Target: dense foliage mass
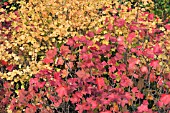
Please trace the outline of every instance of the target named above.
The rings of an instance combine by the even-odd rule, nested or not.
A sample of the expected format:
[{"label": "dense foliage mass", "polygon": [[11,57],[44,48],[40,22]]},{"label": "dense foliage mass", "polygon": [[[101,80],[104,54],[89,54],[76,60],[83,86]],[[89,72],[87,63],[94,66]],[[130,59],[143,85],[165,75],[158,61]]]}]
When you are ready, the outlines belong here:
[{"label": "dense foliage mass", "polygon": [[23,112],[30,113],[34,113],[38,112],[42,113],[63,112],[93,113],[132,112],[141,113],[168,112],[170,107],[170,26],[168,16],[161,18],[154,14],[153,7],[157,7],[154,1],[148,0],[131,1],[123,0],[68,0],[21,0],[19,1],[1,1],[0,18],[0,59],[1,97],[0,95],[1,104],[0,109],[5,110],[0,112],[19,113]]}]

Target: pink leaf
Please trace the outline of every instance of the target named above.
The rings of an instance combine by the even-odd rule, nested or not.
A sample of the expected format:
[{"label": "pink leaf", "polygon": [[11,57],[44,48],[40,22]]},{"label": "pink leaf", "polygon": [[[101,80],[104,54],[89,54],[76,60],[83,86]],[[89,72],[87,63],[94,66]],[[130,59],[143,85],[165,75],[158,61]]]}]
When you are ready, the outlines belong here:
[{"label": "pink leaf", "polygon": [[67,42],[67,43],[69,46],[73,46],[75,42],[74,41],[72,38],[69,38]]},{"label": "pink leaf", "polygon": [[110,31],[113,30],[113,25],[109,23],[108,26],[108,28]]},{"label": "pink leaf", "polygon": [[162,94],[160,99],[161,103],[162,101],[164,105],[170,104],[170,94]]},{"label": "pink leaf", "polygon": [[101,28],[99,28],[96,32],[96,34],[100,34],[101,33],[103,29]]},{"label": "pink leaf", "polygon": [[47,57],[43,59],[43,62],[46,64],[53,63],[54,62],[52,58]]},{"label": "pink leaf", "polygon": [[132,92],[135,93],[139,92],[138,88],[137,87],[133,87],[135,88],[132,88]]},{"label": "pink leaf", "polygon": [[139,75],[135,74],[133,74],[134,78],[139,78]]},{"label": "pink leaf", "polygon": [[113,66],[109,67],[109,73],[114,72],[116,69],[116,67],[112,65]]},{"label": "pink leaf", "polygon": [[148,110],[148,105],[146,105],[142,104],[142,105],[138,107],[138,112],[147,112]]},{"label": "pink leaf", "polygon": [[133,84],[132,80],[127,77],[128,76],[123,75],[122,77],[121,75],[121,80],[120,85],[124,87],[126,87],[130,86],[130,88]]},{"label": "pink leaf", "polygon": [[132,41],[136,36],[137,35],[133,32],[129,34],[127,38],[127,40],[130,44]]},{"label": "pink leaf", "polygon": [[156,68],[159,66],[159,61],[157,60],[152,60],[150,64],[151,67]]},{"label": "pink leaf", "polygon": [[125,20],[123,19],[119,19],[115,21],[115,25],[119,27],[120,27],[124,26],[125,22]]},{"label": "pink leaf", "polygon": [[99,113],[111,113],[113,112],[106,110],[108,111],[103,111]]},{"label": "pink leaf", "polygon": [[76,72],[76,74],[79,78],[83,78],[87,75],[86,74],[84,70],[80,70]]},{"label": "pink leaf", "polygon": [[149,22],[150,21],[154,19],[154,14],[149,14],[148,17]]},{"label": "pink leaf", "polygon": [[166,24],[165,27],[167,30],[170,30],[170,24]]},{"label": "pink leaf", "polygon": [[62,98],[63,96],[67,96],[68,95],[67,92],[67,88],[63,86],[61,86],[57,88],[56,91],[57,92],[59,97]]},{"label": "pink leaf", "polygon": [[46,53],[46,57],[50,58],[54,58],[57,53],[57,49],[55,48],[51,50],[48,50]]},{"label": "pink leaf", "polygon": [[142,66],[140,69],[142,73],[146,73],[144,74],[148,73],[148,68],[146,66]]},{"label": "pink leaf", "polygon": [[159,44],[156,44],[153,48],[153,52],[157,55],[158,55],[162,53],[162,49]]},{"label": "pink leaf", "polygon": [[63,56],[65,56],[70,53],[72,52],[70,51],[68,46],[61,45],[63,46],[60,47],[60,51]]},{"label": "pink leaf", "polygon": [[94,32],[90,31],[87,33],[88,38],[89,37],[94,37]]},{"label": "pink leaf", "polygon": [[98,87],[98,89],[101,89],[104,85],[105,87],[105,83],[103,77],[99,78],[96,78],[96,83]]},{"label": "pink leaf", "polygon": [[105,39],[108,41],[110,39],[111,35],[112,34],[108,33],[104,35]]},{"label": "pink leaf", "polygon": [[124,37],[123,36],[119,36],[117,39],[118,44],[120,45],[124,45]]}]

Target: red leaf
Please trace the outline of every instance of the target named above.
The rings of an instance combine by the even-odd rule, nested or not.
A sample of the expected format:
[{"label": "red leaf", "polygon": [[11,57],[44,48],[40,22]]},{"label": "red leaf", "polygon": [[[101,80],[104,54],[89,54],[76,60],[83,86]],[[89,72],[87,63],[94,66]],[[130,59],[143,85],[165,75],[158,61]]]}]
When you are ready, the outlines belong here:
[{"label": "red leaf", "polygon": [[46,64],[53,63],[54,62],[52,58],[47,57],[43,59],[43,62]]},{"label": "red leaf", "polygon": [[142,105],[138,107],[138,112],[147,112],[148,110],[148,105],[140,104]]},{"label": "red leaf", "polygon": [[170,24],[166,24],[165,27],[167,30],[170,30]]},{"label": "red leaf", "polygon": [[37,84],[38,88],[43,88],[46,83],[47,82],[38,82]]},{"label": "red leaf", "polygon": [[46,52],[46,58],[43,59],[43,62],[46,64],[53,63],[54,62],[53,59],[56,55],[57,53],[57,48],[53,48],[55,49],[49,50]]},{"label": "red leaf", "polygon": [[39,80],[37,79],[39,78],[31,78],[29,82],[30,85],[35,84],[37,84]]},{"label": "red leaf", "polygon": [[122,54],[121,54],[117,52],[115,57],[113,58],[117,61],[118,60],[121,60],[123,58]]},{"label": "red leaf", "polygon": [[153,48],[153,52],[157,55],[158,55],[162,53],[162,49],[159,44],[156,44]]},{"label": "red leaf", "polygon": [[74,41],[72,38],[69,38],[67,42],[67,43],[69,46],[73,46],[75,42]]},{"label": "red leaf", "polygon": [[46,52],[46,57],[50,58],[54,58],[57,53],[57,48],[53,48],[55,49],[49,50]]},{"label": "red leaf", "polygon": [[56,91],[57,92],[59,97],[62,98],[63,96],[67,96],[68,95],[67,92],[67,88],[63,86],[61,86],[57,88]]},{"label": "red leaf", "polygon": [[108,41],[110,39],[111,35],[112,34],[108,33],[104,35],[105,39]]},{"label": "red leaf", "polygon": [[57,65],[63,65],[64,61],[61,56],[60,58],[59,56],[57,63]]},{"label": "red leaf", "polygon": [[146,105],[148,105],[149,104],[147,100],[143,100],[143,104]]},{"label": "red leaf", "polygon": [[150,21],[154,19],[154,14],[149,14],[148,17],[149,22]]},{"label": "red leaf", "polygon": [[151,67],[156,68],[159,66],[159,61],[157,60],[152,60],[150,64]]},{"label": "red leaf", "polygon": [[105,87],[105,83],[103,77],[99,78],[96,78],[96,83],[98,87],[98,89],[101,89],[104,85]]},{"label": "red leaf", "polygon": [[106,110],[108,111],[103,111],[99,113],[111,113],[113,112]]},{"label": "red leaf", "polygon": [[83,95],[81,92],[75,92],[77,93],[73,94],[71,98],[70,99],[70,100],[73,104],[76,103],[80,102]]},{"label": "red leaf", "polygon": [[124,37],[123,36],[119,36],[117,39],[118,44],[120,45],[124,45]]},{"label": "red leaf", "polygon": [[141,63],[139,62],[141,61],[137,58],[132,57],[128,59],[129,64],[133,65]]},{"label": "red leaf", "polygon": [[114,25],[115,25],[119,27],[120,27],[124,26],[125,22],[125,20],[123,19],[120,19],[116,20]]},{"label": "red leaf", "polygon": [[132,41],[136,36],[137,35],[133,32],[129,34],[127,38],[127,40],[130,44]]},{"label": "red leaf", "polygon": [[139,92],[138,88],[137,87],[133,87],[135,88],[132,88],[132,92],[135,93]]},{"label": "red leaf", "polygon": [[53,106],[57,108],[58,107],[59,107],[62,102],[62,99],[58,99],[60,100],[54,102]]},{"label": "red leaf", "polygon": [[3,85],[5,89],[6,87],[6,89],[10,88],[11,84],[9,82],[5,82]]},{"label": "red leaf", "polygon": [[99,28],[96,32],[96,34],[100,34],[103,29],[101,28]]},{"label": "red leaf", "polygon": [[146,66],[142,66],[140,69],[142,73],[146,73],[144,74],[148,73],[148,68]]},{"label": "red leaf", "polygon": [[84,70],[80,70],[77,72],[76,73],[79,78],[83,78],[84,79],[90,76],[87,75],[89,74],[86,74]]},{"label": "red leaf", "polygon": [[157,104],[159,107],[163,107],[163,102],[159,101],[158,100]]},{"label": "red leaf", "polygon": [[7,66],[7,70],[11,72],[14,68],[15,66],[16,65],[11,65],[13,64]]},{"label": "red leaf", "polygon": [[116,69],[116,67],[112,65],[113,66],[109,67],[109,73],[114,72]]},{"label": "red leaf", "polygon": [[1,60],[1,64],[5,66],[9,65],[8,64],[5,60]]},{"label": "red leaf", "polygon": [[139,75],[135,74],[133,74],[134,78],[139,78]]},{"label": "red leaf", "polygon": [[164,105],[170,104],[170,94],[162,94],[160,99],[161,103],[162,101]]},{"label": "red leaf", "polygon": [[4,2],[4,5],[7,6],[8,4],[8,2]]},{"label": "red leaf", "polygon": [[131,25],[130,28],[130,30],[137,30],[139,28],[137,26],[133,25]]},{"label": "red leaf", "polygon": [[86,99],[89,105],[91,105],[91,109],[93,109],[93,110],[98,107],[98,105],[97,101],[92,99],[92,97]]},{"label": "red leaf", "polygon": [[120,85],[124,87],[126,87],[130,86],[130,88],[133,84],[132,80],[127,77],[128,76],[123,75],[122,77],[121,75],[121,80]]},{"label": "red leaf", "polygon": [[144,49],[146,50],[142,53],[149,58],[153,59],[154,58],[154,54],[153,50],[149,49]]},{"label": "red leaf", "polygon": [[90,30],[87,34],[88,37],[94,37],[94,33],[91,31]]},{"label": "red leaf", "polygon": [[154,82],[156,79],[157,78],[153,72],[150,74],[150,82]]},{"label": "red leaf", "polygon": [[32,113],[36,112],[36,106],[35,106],[31,104],[26,105],[28,106],[25,111],[25,113]]},{"label": "red leaf", "polygon": [[135,94],[138,99],[143,99],[144,97],[145,96],[141,93],[139,92]]},{"label": "red leaf", "polygon": [[109,23],[108,26],[108,28],[110,31],[113,30],[113,25]]},{"label": "red leaf", "polygon": [[63,46],[60,47],[60,51],[63,56],[67,55],[67,54],[71,53],[68,46],[61,45]]}]

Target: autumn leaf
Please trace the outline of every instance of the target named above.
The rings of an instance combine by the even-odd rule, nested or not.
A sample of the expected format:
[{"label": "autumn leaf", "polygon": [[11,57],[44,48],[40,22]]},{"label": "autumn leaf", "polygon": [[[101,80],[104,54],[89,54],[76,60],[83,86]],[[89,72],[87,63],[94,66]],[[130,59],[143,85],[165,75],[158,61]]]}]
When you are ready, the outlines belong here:
[{"label": "autumn leaf", "polygon": [[148,105],[141,104],[137,109],[138,109],[138,112],[147,112],[148,110]]},{"label": "autumn leaf", "polygon": [[10,72],[14,69],[15,65],[11,64],[6,67],[9,72],[10,70]]},{"label": "autumn leaf", "polygon": [[60,48],[60,53],[64,56],[65,56],[70,53],[72,52],[70,51],[68,46],[66,46],[62,45]]},{"label": "autumn leaf", "polygon": [[74,41],[72,38],[69,38],[66,44],[70,46],[73,46],[75,42]]},{"label": "autumn leaf", "polygon": [[64,96],[68,96],[67,91],[67,87],[63,86],[59,86],[61,87],[56,88],[56,92],[57,92],[59,97],[62,98]]},{"label": "autumn leaf", "polygon": [[2,60],[0,61],[2,65],[7,66],[8,64],[9,63],[4,60]]},{"label": "autumn leaf", "polygon": [[94,32],[90,31],[88,31],[87,36],[90,37],[94,37]]},{"label": "autumn leaf", "polygon": [[170,94],[162,94],[160,98],[160,101],[163,102],[164,105],[170,104]]},{"label": "autumn leaf", "polygon": [[158,55],[162,53],[162,49],[159,44],[156,44],[153,48],[153,52],[157,55]]},{"label": "autumn leaf", "polygon": [[101,78],[96,78],[96,83],[98,87],[98,89],[100,89],[105,86],[105,83],[103,77],[99,77]]},{"label": "autumn leaf", "polygon": [[133,32],[129,34],[127,38],[127,40],[130,44],[136,36],[137,35]]},{"label": "autumn leaf", "polygon": [[148,68],[146,66],[142,66],[140,69],[142,73],[143,73],[147,74],[148,72]]},{"label": "autumn leaf", "polygon": [[43,62],[46,64],[53,63],[55,61],[51,58],[46,57],[46,58],[43,59]]},{"label": "autumn leaf", "polygon": [[167,30],[170,30],[170,24],[166,24],[165,27]]},{"label": "autumn leaf", "polygon": [[150,66],[156,69],[159,65],[159,61],[157,60],[153,60],[150,62]]},{"label": "autumn leaf", "polygon": [[53,48],[55,49],[49,50],[46,52],[46,57],[50,58],[54,58],[56,56],[57,52],[57,48]]},{"label": "autumn leaf", "polygon": [[149,14],[148,16],[148,20],[151,21],[154,19],[154,14]]},{"label": "autumn leaf", "polygon": [[108,25],[108,28],[110,31],[113,30],[113,26],[110,22]]},{"label": "autumn leaf", "polygon": [[125,20],[123,19],[117,19],[114,24],[115,25],[119,27],[120,27],[124,26],[125,22]]},{"label": "autumn leaf", "polygon": [[127,77],[128,76],[123,75],[122,77],[121,75],[121,80],[120,85],[124,87],[128,87],[128,86],[132,87],[133,83],[132,80]]}]

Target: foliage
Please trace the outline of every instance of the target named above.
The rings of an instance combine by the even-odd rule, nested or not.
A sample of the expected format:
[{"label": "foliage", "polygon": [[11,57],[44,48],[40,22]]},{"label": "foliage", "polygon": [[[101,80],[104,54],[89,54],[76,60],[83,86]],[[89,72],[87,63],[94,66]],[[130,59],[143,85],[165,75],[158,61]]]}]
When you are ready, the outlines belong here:
[{"label": "foliage", "polygon": [[[1,8],[1,35],[0,39],[1,47],[0,51],[1,71],[0,76],[5,82],[3,83],[5,96],[2,100],[3,104],[8,108],[8,112],[20,112],[25,111],[26,113],[43,112],[80,112],[98,113],[125,112],[168,112],[170,105],[170,61],[170,43],[169,38],[170,32],[170,24],[164,22],[157,16],[150,12],[149,5],[144,8],[140,5],[146,1],[142,0],[140,4],[124,0],[120,3],[116,1],[104,1],[96,0],[88,1],[66,0],[55,2],[52,0],[31,0],[27,1],[19,1],[20,7],[17,11],[11,12],[7,12]],[[151,7],[153,2],[145,2],[151,4]]]},{"label": "foliage", "polygon": [[153,10],[155,14],[162,18],[163,20],[170,19],[170,4],[169,6],[170,2],[169,0],[162,0],[156,1],[158,0],[153,0],[155,4],[154,6],[154,10]]}]

